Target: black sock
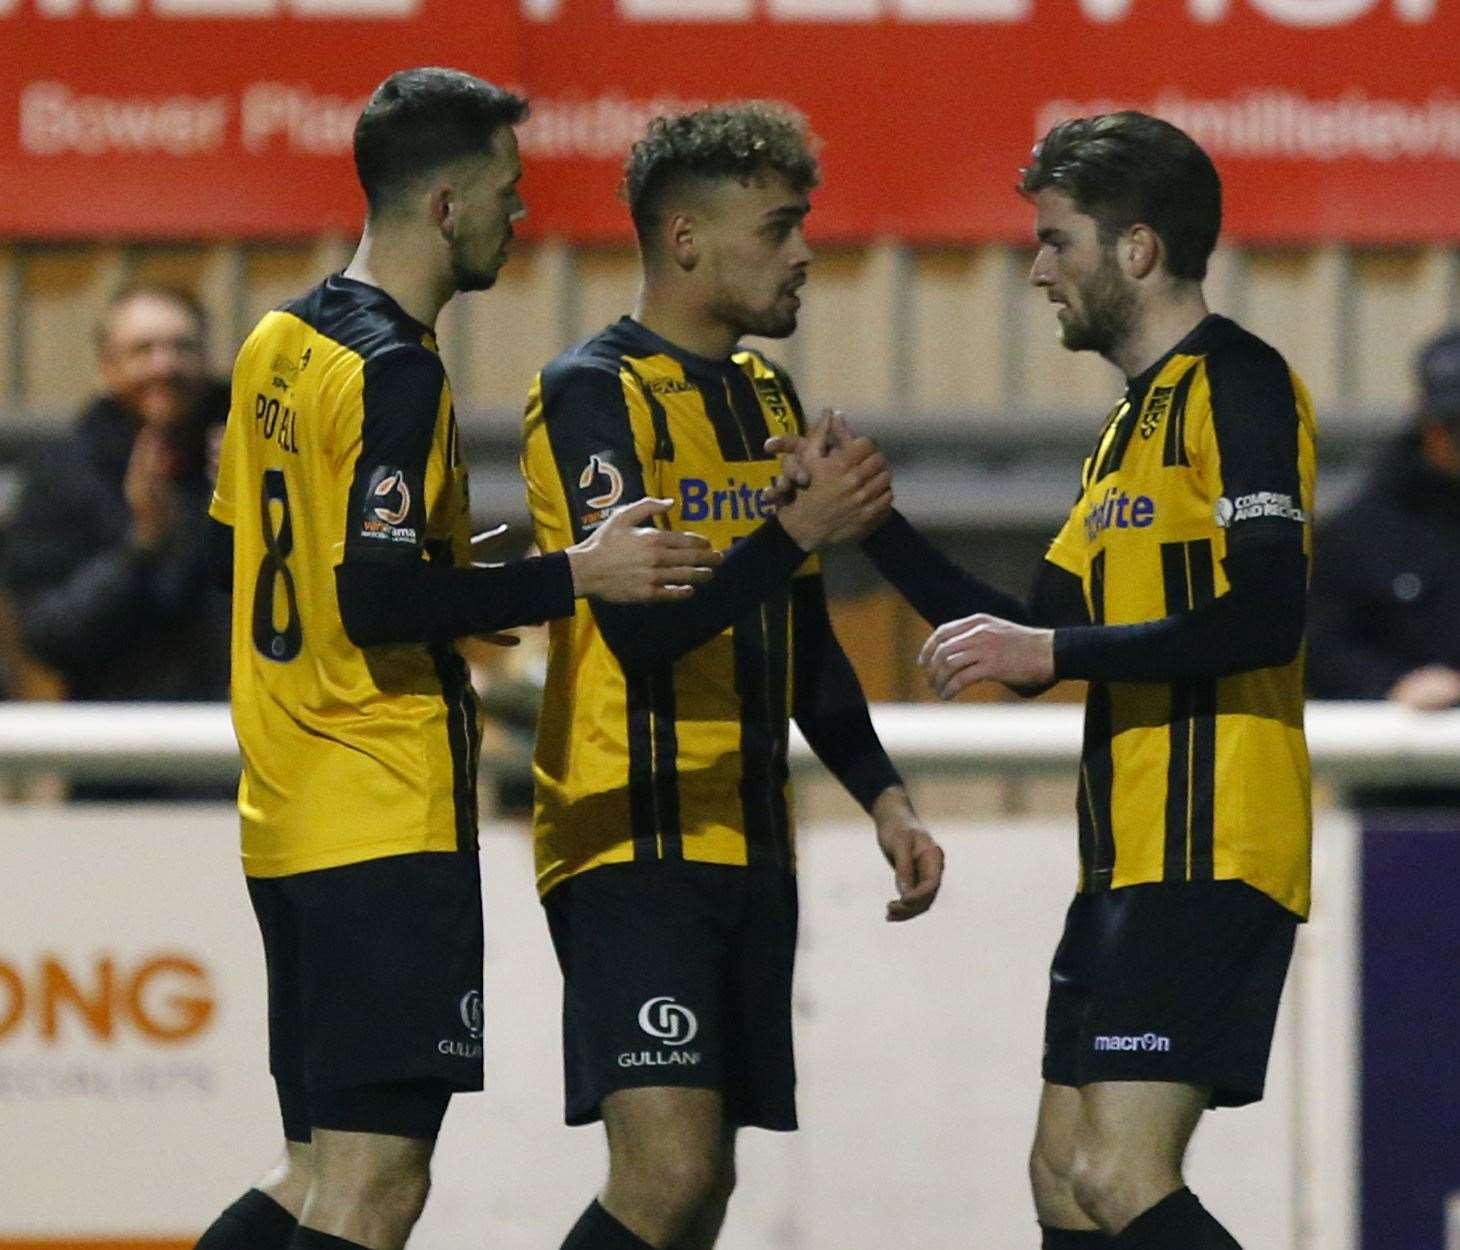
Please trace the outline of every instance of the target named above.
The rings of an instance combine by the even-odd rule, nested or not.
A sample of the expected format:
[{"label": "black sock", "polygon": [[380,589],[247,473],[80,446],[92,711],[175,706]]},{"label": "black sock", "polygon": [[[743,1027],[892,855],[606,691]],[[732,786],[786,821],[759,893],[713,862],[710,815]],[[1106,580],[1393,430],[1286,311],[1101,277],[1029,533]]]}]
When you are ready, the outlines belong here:
[{"label": "black sock", "polygon": [[1111,1240],[1107,1234],[1099,1230],[1073,1230],[1041,1224],[1042,1235],[1041,1250],[1098,1250],[1109,1245]]},{"label": "black sock", "polygon": [[294,1217],[283,1207],[258,1189],[250,1189],[219,1216],[196,1243],[195,1250],[287,1250],[295,1225]]},{"label": "black sock", "polygon": [[303,1226],[297,1226],[288,1250],[369,1250],[358,1243]]},{"label": "black sock", "polygon": [[640,1238],[611,1215],[596,1199],[585,1211],[562,1244],[561,1250],[654,1250],[651,1244]]},{"label": "black sock", "polygon": [[1189,1189],[1183,1187],[1147,1210],[1126,1227],[1110,1244],[1118,1250],[1241,1250],[1240,1245],[1214,1217],[1209,1214]]}]

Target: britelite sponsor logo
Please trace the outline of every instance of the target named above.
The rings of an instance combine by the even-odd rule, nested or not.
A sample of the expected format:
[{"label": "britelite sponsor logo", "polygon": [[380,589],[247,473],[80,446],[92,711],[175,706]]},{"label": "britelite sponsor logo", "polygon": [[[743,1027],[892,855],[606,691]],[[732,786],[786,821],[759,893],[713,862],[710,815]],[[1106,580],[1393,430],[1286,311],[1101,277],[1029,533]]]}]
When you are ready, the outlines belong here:
[{"label": "britelite sponsor logo", "polygon": [[731,477],[723,488],[716,488],[708,481],[698,478],[682,478],[680,482],[681,519],[687,522],[761,520],[771,515],[766,504],[767,490],[754,488]]},{"label": "britelite sponsor logo", "polygon": [[1104,495],[1087,510],[1084,521],[1087,541],[1093,542],[1110,530],[1143,529],[1152,526],[1156,515],[1156,503],[1148,495],[1138,495],[1133,498],[1115,486],[1110,486]]}]

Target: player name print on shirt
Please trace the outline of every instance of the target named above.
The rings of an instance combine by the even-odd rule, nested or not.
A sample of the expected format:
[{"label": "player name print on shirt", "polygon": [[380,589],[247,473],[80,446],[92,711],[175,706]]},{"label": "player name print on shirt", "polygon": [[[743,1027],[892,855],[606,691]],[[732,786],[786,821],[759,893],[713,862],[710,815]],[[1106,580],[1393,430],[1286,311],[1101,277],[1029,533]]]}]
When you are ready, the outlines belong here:
[{"label": "player name print on shirt", "polygon": [[297,435],[297,417],[294,409],[282,403],[277,396],[268,396],[258,391],[255,398],[255,429],[265,442],[274,442],[282,449],[295,455],[299,454]]}]

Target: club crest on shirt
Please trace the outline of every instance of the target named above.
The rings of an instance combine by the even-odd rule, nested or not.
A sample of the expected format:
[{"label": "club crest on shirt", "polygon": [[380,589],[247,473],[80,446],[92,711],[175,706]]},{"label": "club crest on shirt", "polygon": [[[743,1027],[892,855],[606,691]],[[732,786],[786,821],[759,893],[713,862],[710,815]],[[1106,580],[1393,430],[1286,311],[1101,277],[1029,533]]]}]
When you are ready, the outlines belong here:
[{"label": "club crest on shirt", "polygon": [[402,470],[389,466],[379,466],[372,472],[368,481],[360,533],[363,538],[391,542],[414,543],[418,537],[415,528],[403,524],[409,517],[412,501],[411,493]]},{"label": "club crest on shirt", "polygon": [[583,511],[579,523],[586,529],[594,528],[607,520],[610,512],[622,498],[625,484],[623,474],[612,462],[611,452],[592,453],[588,462],[579,475],[577,484],[582,496]]}]

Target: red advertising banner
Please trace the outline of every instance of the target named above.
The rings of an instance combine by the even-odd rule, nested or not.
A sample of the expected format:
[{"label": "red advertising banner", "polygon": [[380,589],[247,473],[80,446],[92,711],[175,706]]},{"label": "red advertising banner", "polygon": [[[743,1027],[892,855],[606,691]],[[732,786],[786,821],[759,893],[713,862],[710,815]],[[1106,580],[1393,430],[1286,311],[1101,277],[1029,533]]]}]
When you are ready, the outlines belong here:
[{"label": "red advertising banner", "polygon": [[769,95],[800,106],[824,141],[825,186],[815,199],[814,231],[823,240],[892,237],[927,243],[1028,237],[1030,215],[1011,188],[1035,138],[1060,117],[1134,105],[1183,125],[1211,151],[1227,187],[1227,234],[1240,240],[1390,242],[1460,240],[1460,0],[0,0],[0,236],[38,238],[277,237],[357,230],[363,207],[350,162],[350,132],[362,99],[390,70],[413,64],[453,64],[526,91],[535,111],[523,134],[530,233],[585,241],[627,238],[628,218],[614,195],[625,151],[653,113],[723,99]]}]

